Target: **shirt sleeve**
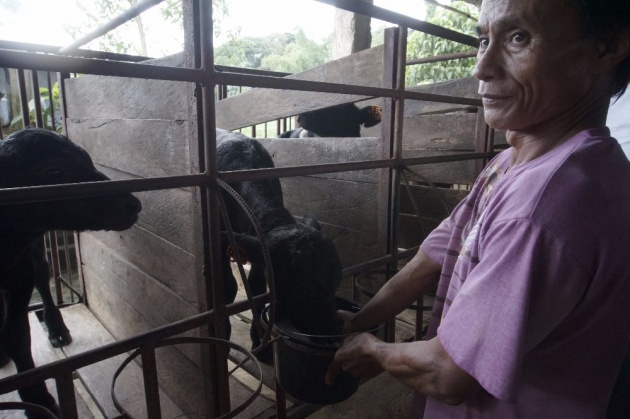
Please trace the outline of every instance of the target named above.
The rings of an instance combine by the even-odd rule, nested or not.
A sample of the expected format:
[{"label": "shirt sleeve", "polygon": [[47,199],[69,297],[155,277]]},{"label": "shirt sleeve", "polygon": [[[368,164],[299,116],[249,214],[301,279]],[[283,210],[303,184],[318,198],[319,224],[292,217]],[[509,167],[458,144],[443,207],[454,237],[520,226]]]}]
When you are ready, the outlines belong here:
[{"label": "shirt sleeve", "polygon": [[458,365],[476,379],[484,389],[497,398],[509,402],[514,402],[524,356],[533,348],[554,331],[580,301],[588,286],[588,276],[586,271],[563,242],[534,224],[531,220],[508,220],[491,227],[480,241],[478,264],[471,270],[452,301],[446,301],[450,306],[438,330],[438,337],[447,352]]},{"label": "shirt sleeve", "polygon": [[448,217],[443,220],[438,227],[433,230],[420,245],[420,250],[429,258],[440,265],[443,265],[448,246],[458,215],[464,206],[467,199],[465,197],[455,208]]}]

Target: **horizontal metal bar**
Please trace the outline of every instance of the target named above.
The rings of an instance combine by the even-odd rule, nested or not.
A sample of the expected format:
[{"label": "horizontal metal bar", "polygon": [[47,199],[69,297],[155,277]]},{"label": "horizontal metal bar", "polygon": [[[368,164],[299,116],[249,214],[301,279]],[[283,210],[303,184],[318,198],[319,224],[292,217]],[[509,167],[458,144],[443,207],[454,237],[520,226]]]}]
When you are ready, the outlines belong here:
[{"label": "horizontal metal bar", "polygon": [[132,7],[95,30],[87,34],[65,47],[60,49],[58,53],[62,54],[70,52],[83,45],[94,40],[134,18],[150,8],[164,1],[165,0],[145,0],[137,3]]},{"label": "horizontal metal bar", "polygon": [[197,69],[142,64],[138,63],[120,62],[97,59],[52,55],[20,51],[0,50],[0,67],[40,70],[67,73],[81,73],[122,77],[127,77],[188,82],[210,83],[210,73]]},{"label": "horizontal metal bar", "polygon": [[0,205],[5,205],[32,202],[38,202],[50,200],[99,195],[123,192],[135,192],[201,186],[209,184],[209,179],[204,173],[178,176],[104,181],[28,187],[4,189],[0,189]]},{"label": "horizontal metal bar", "polygon": [[421,157],[411,158],[379,160],[336,163],[305,166],[291,166],[274,168],[219,172],[218,177],[227,183],[232,183],[247,180],[261,180],[265,179],[322,174],[344,172],[348,171],[367,170],[405,166],[413,166],[418,165],[488,158],[493,153],[463,153],[461,154]]},{"label": "horizontal metal bar", "polygon": [[124,353],[145,345],[192,330],[205,325],[212,321],[216,314],[212,311],[208,311],[187,318],[117,342],[113,342],[88,351],[29,370],[0,380],[0,394],[5,394],[19,388],[23,388],[48,379],[63,376],[69,371],[73,371],[95,363]]},{"label": "horizontal metal bar", "polygon": [[[77,49],[68,54],[69,55],[80,57],[105,59],[121,61],[138,62],[147,60],[152,58],[141,56],[124,54],[84,49]],[[57,46],[29,43],[4,40],[0,40],[0,49],[45,53],[58,54],[59,49],[63,47]]]},{"label": "horizontal metal bar", "polygon": [[270,76],[275,77],[285,77],[290,75],[293,73],[282,72],[267,70],[254,69],[235,67],[233,66],[215,65],[214,68],[216,72],[228,72],[245,74],[262,75]]},{"label": "horizontal metal bar", "polygon": [[402,96],[406,99],[427,101],[475,106],[482,106],[481,99],[474,99],[427,93],[406,90],[402,93],[401,90],[367,86],[352,85],[296,79],[292,79],[242,74],[226,72],[215,73],[216,84],[245,86],[263,88],[267,88],[283,90],[293,90],[358,95],[369,97],[388,97],[400,99]]},{"label": "horizontal metal bar", "polygon": [[405,90],[403,95],[405,99],[410,100],[415,100],[430,101],[434,102],[455,104],[473,106],[482,106],[482,100],[478,99],[459,97],[440,95],[415,91]]},{"label": "horizontal metal bar", "polygon": [[[205,174],[191,174],[178,176],[77,183],[73,184],[52,185],[4,189],[0,189],[0,205],[5,205],[89,196],[108,194],[119,192],[134,192],[158,190],[187,187],[200,187],[209,185],[210,177]],[[492,157],[494,153],[464,153],[460,154],[409,158],[350,162],[302,166],[292,166],[264,169],[223,172],[219,172],[218,177],[228,183],[232,183],[247,180],[255,180],[353,171],[439,163],[488,158]]]},{"label": "horizontal metal bar", "polygon": [[305,80],[251,75],[226,72],[219,72],[214,75],[216,84],[267,88],[285,90],[295,90],[359,95],[372,96],[395,97],[399,96],[397,90],[375,87],[351,85],[337,83],[333,83]]},{"label": "horizontal metal bar", "polygon": [[474,58],[477,54],[477,50],[473,50],[471,51],[461,52],[455,53],[438,55],[434,56],[413,59],[409,59],[405,62],[407,66],[422,64],[438,62],[447,61],[458,59],[469,58]]},{"label": "horizontal metal bar", "polygon": [[377,19],[395,24],[449,40],[474,47],[478,47],[478,40],[474,37],[451,30],[423,21],[373,5],[369,3],[355,0],[314,0],[316,1],[334,6],[340,9],[373,17]]}]

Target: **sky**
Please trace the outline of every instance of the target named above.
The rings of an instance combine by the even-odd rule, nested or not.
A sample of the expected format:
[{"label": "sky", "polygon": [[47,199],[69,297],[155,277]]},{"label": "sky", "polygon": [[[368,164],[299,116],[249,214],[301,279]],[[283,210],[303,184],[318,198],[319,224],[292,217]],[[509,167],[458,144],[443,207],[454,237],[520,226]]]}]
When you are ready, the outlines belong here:
[{"label": "sky", "polygon": [[[308,37],[316,41],[321,41],[333,32],[335,10],[333,7],[311,0],[228,0],[229,8],[229,16],[221,18],[221,37],[214,41],[218,45],[227,40],[228,33],[238,33],[242,36],[256,37],[279,32],[293,32],[298,27],[303,29]],[[66,46],[74,41],[64,28],[68,25],[79,25],[86,21],[85,12],[78,7],[77,2],[81,1],[85,8],[93,7],[94,1],[86,0],[0,0],[0,40],[7,40],[59,46]],[[159,13],[159,5],[141,14],[146,26],[149,56],[157,57],[177,52],[182,49],[183,35],[174,27],[165,24]],[[420,19],[424,16],[424,0],[374,0],[375,5],[382,7]],[[134,37],[137,31],[128,24],[128,28],[117,29]],[[385,22],[373,21],[372,28],[385,25]],[[91,43],[85,48],[98,49],[97,43]]]}]

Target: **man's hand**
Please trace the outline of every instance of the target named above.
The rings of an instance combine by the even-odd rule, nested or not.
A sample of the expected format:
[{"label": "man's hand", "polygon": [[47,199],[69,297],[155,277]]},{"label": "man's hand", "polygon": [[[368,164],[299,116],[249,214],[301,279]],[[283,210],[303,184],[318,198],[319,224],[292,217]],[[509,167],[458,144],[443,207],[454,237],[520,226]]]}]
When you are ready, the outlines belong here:
[{"label": "man's hand", "polygon": [[[345,339],[343,345],[335,354],[334,360],[330,364],[325,377],[325,382],[329,385],[333,384],[338,374],[341,369],[359,378],[364,381],[383,371],[382,367],[376,361],[372,355],[372,350],[375,345],[384,344],[378,338],[368,333],[360,333],[352,336]],[[342,312],[339,316],[343,318],[345,314],[353,314],[348,312]]]}]

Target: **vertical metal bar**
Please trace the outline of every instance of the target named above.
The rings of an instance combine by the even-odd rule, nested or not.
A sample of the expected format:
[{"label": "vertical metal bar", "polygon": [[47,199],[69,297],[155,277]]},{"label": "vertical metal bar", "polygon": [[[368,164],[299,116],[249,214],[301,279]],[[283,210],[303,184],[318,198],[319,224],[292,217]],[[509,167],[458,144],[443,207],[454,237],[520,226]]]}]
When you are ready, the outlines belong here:
[{"label": "vertical metal bar", "polygon": [[142,347],[141,352],[142,368],[145,391],[145,399],[147,411],[147,417],[153,419],[161,419],[161,411],[156,362],[155,349],[152,345]]},{"label": "vertical metal bar", "polygon": [[60,267],[58,249],[58,239],[55,231],[50,231],[50,240],[51,258],[53,274],[54,281],[57,300],[57,304],[63,303],[62,284],[60,280]]},{"label": "vertical metal bar", "polygon": [[83,270],[81,261],[80,240],[80,236],[78,232],[74,232],[75,255],[77,262],[77,271],[79,279],[81,290],[82,300],[85,305],[89,307],[86,290],[85,283],[85,279],[83,274]]},{"label": "vertical metal bar", "polygon": [[45,128],[43,120],[41,101],[40,89],[39,84],[39,79],[37,70],[31,70],[32,86],[33,91],[34,111],[36,122],[36,126],[40,128]]},{"label": "vertical metal bar", "polygon": [[278,383],[277,379],[274,379],[274,386],[276,406],[276,419],[287,419],[286,398],[286,394],[283,388]]},{"label": "vertical metal bar", "polygon": [[[70,73],[57,73],[57,77],[59,84],[60,106],[60,111],[62,119],[63,132],[67,134],[68,130],[67,129],[67,121],[68,113],[67,108],[68,110],[65,91],[65,80],[70,77]],[[79,264],[80,266],[80,260],[78,260]],[[75,244],[77,243],[75,240]]]},{"label": "vertical metal bar", "polygon": [[[203,239],[210,241],[210,275],[206,279],[206,299],[218,314],[214,319],[212,326],[209,331],[211,335],[222,338],[226,337],[226,323],[225,306],[221,263],[222,259],[220,248],[220,217],[217,196],[220,191],[216,181],[218,172],[216,164],[216,134],[215,105],[213,94],[215,88],[212,19],[212,5],[210,1],[200,1],[199,7],[200,23],[200,35],[201,59],[202,67],[210,76],[211,81],[202,87],[203,121],[204,131],[203,135],[205,166],[205,173],[208,177],[207,185],[208,211],[203,215],[208,217],[209,235]],[[211,414],[218,416],[228,413],[230,409],[230,400],[228,368],[227,361],[228,349],[224,347],[215,347],[212,352],[214,362],[210,362],[212,399],[213,403]]]},{"label": "vertical metal bar", "polygon": [[[389,28],[385,32],[383,59],[384,64],[383,73],[383,87],[388,88],[393,88],[396,86],[397,74],[397,54],[399,29],[395,28]],[[384,98],[383,103],[383,113],[384,117],[381,123],[382,143],[381,158],[390,158],[395,157],[394,150],[395,147],[396,107],[397,100],[392,98]],[[399,188],[397,180],[395,176],[397,172],[395,169],[389,169],[388,178],[389,183],[385,194],[379,196],[379,200],[387,200],[388,205],[382,217],[386,221],[378,228],[385,229],[387,242],[386,252],[391,253],[394,240],[392,234],[396,227],[394,223],[395,218],[394,209],[392,203],[395,196],[393,191]],[[384,334],[385,341],[392,342],[395,340],[395,318],[385,323]],[[394,268],[392,265],[387,268]]]},{"label": "vertical metal bar", "polygon": [[51,130],[56,131],[55,111],[54,107],[53,94],[53,86],[51,78],[51,73],[47,71],[47,84],[48,88],[49,108],[49,112],[51,120]]},{"label": "vertical metal bar", "polygon": [[55,379],[61,415],[64,419],[78,419],[78,414],[76,402],[76,398],[72,375],[72,371],[70,371],[65,374]]},{"label": "vertical metal bar", "polygon": [[20,102],[22,117],[23,128],[30,126],[30,118],[28,104],[28,98],[26,85],[25,74],[23,69],[17,69],[18,81],[18,85],[20,97]]},{"label": "vertical metal bar", "polygon": [[[73,278],[72,266],[71,262],[69,245],[67,232],[65,230],[62,235],[63,239],[64,256],[66,264],[66,273],[68,280],[72,287],[74,287]],[[73,304],[75,301],[75,296],[74,292],[70,292],[70,299]]]}]

